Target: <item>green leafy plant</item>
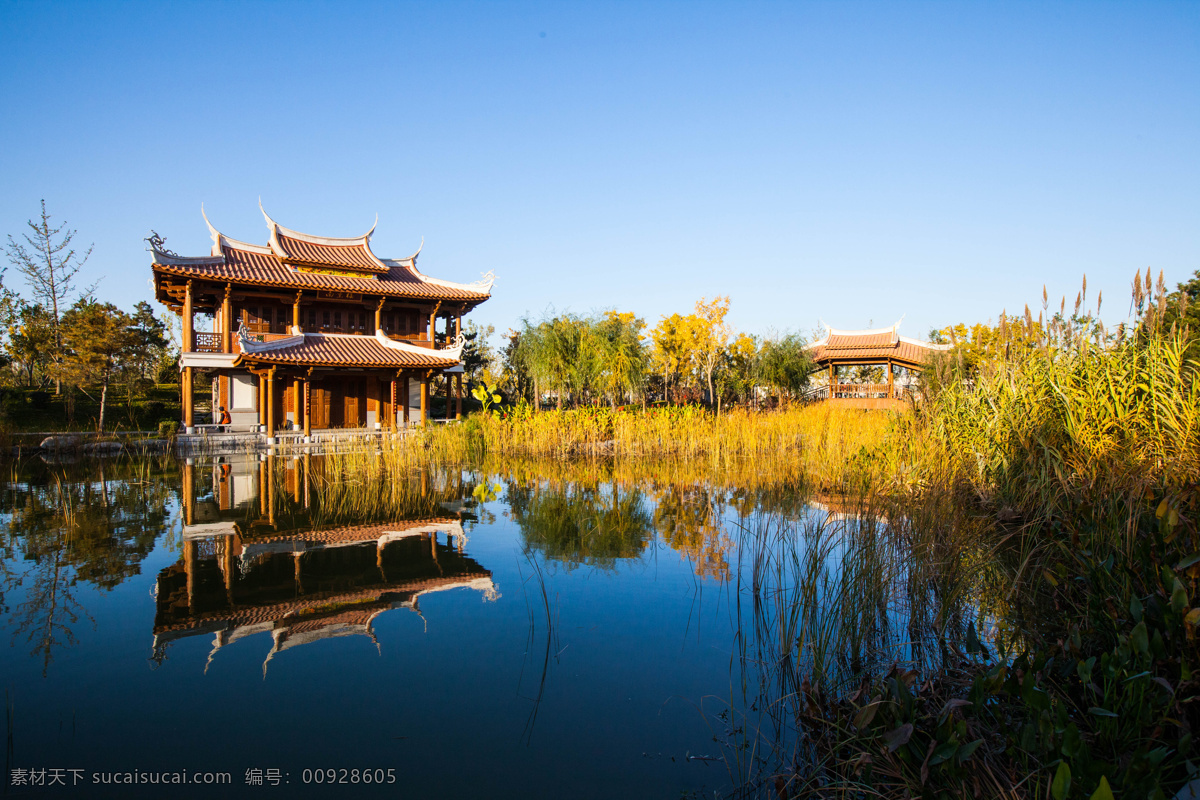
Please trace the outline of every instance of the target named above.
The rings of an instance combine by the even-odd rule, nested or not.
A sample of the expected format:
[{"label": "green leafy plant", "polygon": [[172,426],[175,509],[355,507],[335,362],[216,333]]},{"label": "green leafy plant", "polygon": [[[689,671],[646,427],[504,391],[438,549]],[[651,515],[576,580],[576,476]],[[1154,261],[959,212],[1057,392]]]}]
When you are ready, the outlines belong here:
[{"label": "green leafy plant", "polygon": [[484,412],[487,413],[493,405],[500,403],[502,398],[495,390],[485,382],[482,382],[472,389],[472,396],[481,403]]}]

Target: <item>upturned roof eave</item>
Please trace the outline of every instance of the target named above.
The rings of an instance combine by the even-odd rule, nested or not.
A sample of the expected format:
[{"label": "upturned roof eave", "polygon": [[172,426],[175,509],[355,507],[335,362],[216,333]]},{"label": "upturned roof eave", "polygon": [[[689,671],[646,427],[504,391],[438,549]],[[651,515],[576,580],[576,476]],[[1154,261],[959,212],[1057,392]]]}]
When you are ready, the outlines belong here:
[{"label": "upturned roof eave", "polygon": [[[344,288],[333,288],[301,283],[286,283],[282,281],[246,276],[224,276],[201,270],[189,270],[187,266],[222,266],[226,264],[225,259],[209,258],[185,262],[182,258],[179,263],[153,262],[152,269],[157,273],[177,277],[208,281],[213,283],[275,288],[292,291],[304,290],[319,291],[348,291]],[[448,286],[471,295],[464,297],[450,297],[421,291],[421,287],[432,282],[419,282],[411,283],[378,279],[367,285],[354,287],[354,291],[367,295],[376,294],[395,297],[470,304],[475,306],[491,298],[490,293],[472,293],[470,289]]]}]

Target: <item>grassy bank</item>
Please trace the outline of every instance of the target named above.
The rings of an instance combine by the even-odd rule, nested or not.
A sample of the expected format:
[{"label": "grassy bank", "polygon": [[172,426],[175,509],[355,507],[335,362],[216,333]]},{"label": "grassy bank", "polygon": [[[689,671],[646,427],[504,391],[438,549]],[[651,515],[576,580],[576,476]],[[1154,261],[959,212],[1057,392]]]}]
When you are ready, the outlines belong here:
[{"label": "grassy bank", "polygon": [[[51,432],[87,432],[96,430],[99,413],[99,390],[87,394],[74,389],[64,389],[64,393],[56,395],[51,386],[43,389],[9,387],[0,389],[0,433]],[[178,421],[183,418],[179,384],[158,384],[138,391],[132,398],[122,385],[110,387],[106,413],[106,427],[108,431],[131,430],[156,430],[162,421]],[[205,404],[210,400],[207,391],[197,394],[197,404]]]},{"label": "grassy bank", "polygon": [[1189,778],[1199,653],[1196,642],[1200,539],[1196,523],[1200,469],[1200,388],[1181,333],[1163,332],[1135,339],[1049,329],[1025,330],[1021,342],[968,376],[945,375],[935,396],[910,414],[891,416],[808,406],[765,415],[738,411],[716,418],[695,409],[640,411],[587,410],[536,414],[520,409],[429,432],[421,447],[445,457],[607,455],[618,463],[650,457],[712,469],[773,455],[787,460],[811,487],[839,492],[858,525],[805,527],[778,517],[746,525],[741,552],[755,554],[743,566],[754,622],[743,641],[744,664],[770,692],[742,706],[773,710],[772,722],[753,726],[752,749],[778,751],[763,763],[750,759],[738,776],[747,785],[790,794],[1066,797],[1162,797]]},{"label": "grassy bank", "polygon": [[[745,662],[769,691],[745,706],[772,710],[759,732],[790,724],[793,736],[755,736],[755,746],[777,750],[768,770],[745,769],[746,786],[775,782],[783,793],[852,796],[1166,797],[1192,775],[1192,734],[1197,723],[1196,579],[1200,577],[1200,540],[1196,524],[1200,462],[1200,389],[1181,334],[1165,333],[1138,341],[1045,335],[1035,345],[991,361],[969,379],[953,379],[917,413],[894,420],[878,439],[849,458],[860,465],[860,522],[852,528],[779,531],[768,526],[745,534],[756,560],[750,568],[755,620]],[[837,570],[819,554],[837,551]],[[888,653],[902,660],[886,670]]]},{"label": "grassy bank", "polygon": [[[409,439],[330,458],[330,476],[408,469],[427,460],[468,463],[510,478],[514,512],[546,535],[529,543],[552,558],[607,561],[638,553],[650,529],[671,531],[671,519],[643,518],[636,492],[646,492],[660,513],[696,516],[680,529],[681,548],[710,574],[736,581],[738,693],[727,698],[729,764],[747,794],[839,796],[1165,797],[1191,777],[1198,649],[1200,391],[1183,332],[1152,332],[1133,338],[1030,323],[969,374],[940,364],[936,391],[919,407],[894,415],[811,406],[766,413],[735,411],[716,417],[696,408],[533,412],[521,407],[474,416],[459,426],[434,426]],[[714,481],[749,496],[779,498],[740,520],[736,564],[719,562],[718,521],[689,498]],[[823,496],[833,515],[804,516],[793,506]]]}]

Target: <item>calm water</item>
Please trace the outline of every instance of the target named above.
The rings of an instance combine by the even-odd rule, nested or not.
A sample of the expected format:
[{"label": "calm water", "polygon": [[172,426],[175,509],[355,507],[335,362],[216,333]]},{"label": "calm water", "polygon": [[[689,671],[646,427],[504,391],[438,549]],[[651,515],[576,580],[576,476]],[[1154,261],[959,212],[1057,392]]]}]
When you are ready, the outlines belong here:
[{"label": "calm water", "polygon": [[[418,470],[362,481],[333,476],[322,458],[260,460],[248,457],[222,462],[164,460],[53,465],[37,460],[10,466],[2,506],[2,680],[10,708],[6,784],[21,770],[45,770],[45,784],[59,774],[67,786],[6,789],[11,796],[344,796],[348,794],[417,797],[710,797],[732,785],[721,747],[731,736],[719,713],[739,690],[735,637],[738,624],[736,523],[764,509],[789,516],[806,513],[794,490],[726,487],[710,479],[620,481],[602,466],[551,476],[533,466],[488,475],[458,468]],[[229,772],[228,788],[95,785],[93,772]],[[368,770],[385,784],[316,785],[317,770],[351,782],[355,770]]]}]

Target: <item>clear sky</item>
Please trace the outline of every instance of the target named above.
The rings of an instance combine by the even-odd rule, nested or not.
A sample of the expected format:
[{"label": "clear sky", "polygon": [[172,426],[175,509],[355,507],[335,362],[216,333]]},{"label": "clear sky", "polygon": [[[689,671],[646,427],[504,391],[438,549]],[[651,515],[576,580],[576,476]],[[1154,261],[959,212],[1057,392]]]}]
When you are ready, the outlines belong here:
[{"label": "clear sky", "polygon": [[[219,229],[234,238],[266,243],[258,199],[282,225],[330,237],[362,234],[380,216],[372,247],[382,257],[408,256],[425,239],[420,265],[429,275],[467,282],[495,270],[494,297],[473,316],[502,330],[547,310],[633,310],[653,324],[663,314],[688,311],[700,296],[731,295],[733,325],[751,333],[890,324],[904,314],[903,334],[924,336],[932,326],[986,320],[1040,299],[1042,285],[1073,298],[1085,271],[1091,292],[1104,290],[1106,319],[1124,318],[1133,271],[1149,266],[1173,284],[1200,268],[1200,3],[450,3],[4,3],[0,3],[0,234],[19,233],[41,199],[96,249],[88,266],[101,298],[126,306],[151,296],[144,238],[153,227],[182,255],[206,255],[210,243],[199,205]],[[11,268],[4,282],[24,289]]]}]

